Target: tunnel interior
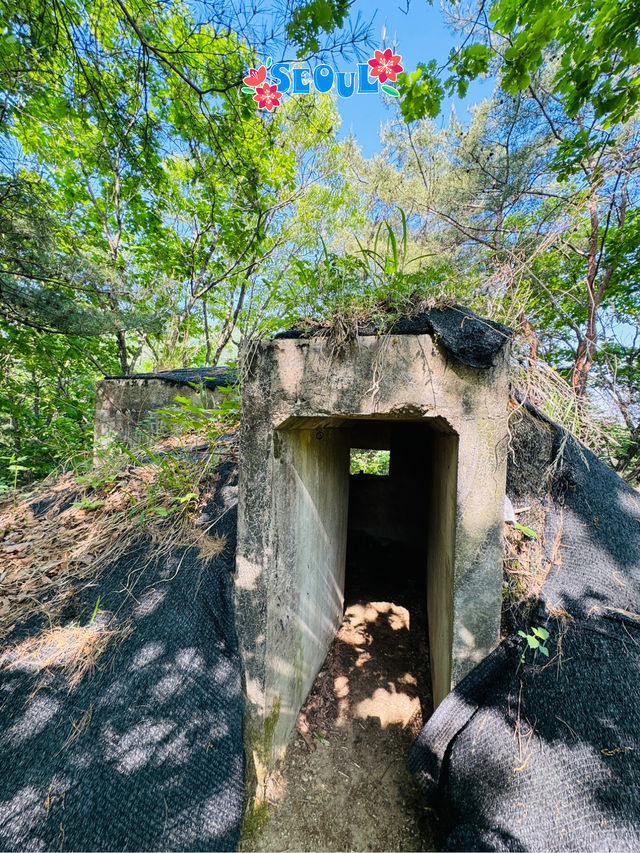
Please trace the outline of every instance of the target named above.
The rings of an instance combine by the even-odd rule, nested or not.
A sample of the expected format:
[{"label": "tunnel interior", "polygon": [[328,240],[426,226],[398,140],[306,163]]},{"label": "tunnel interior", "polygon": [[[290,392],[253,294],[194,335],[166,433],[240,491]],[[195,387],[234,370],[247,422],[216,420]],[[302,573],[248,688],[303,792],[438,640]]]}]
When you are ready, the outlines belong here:
[{"label": "tunnel interior", "polygon": [[[408,420],[334,417],[323,419],[292,419],[280,434],[277,458],[288,461],[289,473],[278,505],[295,532],[291,556],[295,563],[299,622],[306,676],[300,683],[300,705],[319,688],[314,682],[318,672],[325,672],[336,640],[341,643],[343,676],[349,683],[349,707],[378,712],[366,703],[376,695],[398,708],[380,712],[398,723],[418,707],[423,720],[450,690],[458,450],[458,436],[442,418]],[[388,470],[381,464],[379,474],[351,473],[352,452],[388,452]],[[355,683],[349,674],[357,676],[359,695],[354,696]]]},{"label": "tunnel interior", "polygon": [[344,621],[337,635],[347,642],[351,639],[361,651],[350,670],[351,705],[378,716],[382,723],[410,725],[416,732],[433,709],[427,624],[428,490],[432,461],[428,451],[432,431],[421,423],[366,422],[349,429],[350,467],[344,594]]}]

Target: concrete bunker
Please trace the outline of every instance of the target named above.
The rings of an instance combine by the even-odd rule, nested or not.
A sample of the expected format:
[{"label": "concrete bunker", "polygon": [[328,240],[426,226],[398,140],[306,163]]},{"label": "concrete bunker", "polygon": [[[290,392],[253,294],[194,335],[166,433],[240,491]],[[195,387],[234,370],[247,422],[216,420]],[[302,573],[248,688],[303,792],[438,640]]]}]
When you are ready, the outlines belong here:
[{"label": "concrete bunker", "polygon": [[[244,668],[247,703],[248,748],[260,778],[283,752],[299,710],[325,658],[343,614],[346,544],[357,530],[405,543],[423,563],[434,705],[438,705],[454,685],[498,644],[501,606],[502,534],[506,469],[508,380],[506,336],[494,350],[491,366],[476,367],[460,362],[428,333],[359,337],[343,355],[332,355],[323,339],[280,339],[261,344],[245,362],[235,594],[237,626]],[[390,464],[388,477],[349,476],[350,448],[389,449]]]},{"label": "concrete bunker", "polygon": [[186,398],[195,406],[214,408],[225,399],[224,388],[237,385],[237,377],[233,369],[204,367],[200,368],[188,368],[120,376],[108,376],[96,384],[94,426],[94,454],[117,441],[134,450],[157,433],[160,426],[157,416],[158,410],[176,407],[175,400],[176,394]]}]

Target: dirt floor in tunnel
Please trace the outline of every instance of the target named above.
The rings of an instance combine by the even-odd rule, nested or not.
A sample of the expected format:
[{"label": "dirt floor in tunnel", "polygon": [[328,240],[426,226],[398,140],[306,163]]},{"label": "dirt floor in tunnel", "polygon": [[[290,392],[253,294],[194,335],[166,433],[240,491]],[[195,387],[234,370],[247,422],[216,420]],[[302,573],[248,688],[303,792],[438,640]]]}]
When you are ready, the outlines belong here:
[{"label": "dirt floor in tunnel", "polygon": [[301,713],[281,767],[274,774],[267,792],[268,821],[245,832],[239,849],[247,851],[304,851],[433,850],[433,817],[407,768],[407,750],[432,709],[426,627],[424,560],[379,539],[352,533],[349,542],[344,619]]}]

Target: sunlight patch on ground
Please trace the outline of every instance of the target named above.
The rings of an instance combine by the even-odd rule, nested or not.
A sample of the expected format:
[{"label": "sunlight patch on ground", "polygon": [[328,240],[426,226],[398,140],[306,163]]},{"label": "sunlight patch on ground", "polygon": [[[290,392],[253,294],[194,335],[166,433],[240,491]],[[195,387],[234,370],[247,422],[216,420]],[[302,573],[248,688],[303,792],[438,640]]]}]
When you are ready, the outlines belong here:
[{"label": "sunlight patch on ground", "polygon": [[[410,629],[410,615],[407,608],[385,601],[368,601],[354,604],[346,608],[343,622],[337,634],[337,640],[354,649],[355,657],[347,670],[336,676],[333,681],[333,694],[337,712],[335,723],[336,729],[342,729],[351,725],[351,719],[378,718],[381,728],[393,725],[407,726],[420,712],[420,702],[415,689],[418,680],[409,671],[392,680],[385,676],[381,670],[376,677],[371,670],[380,668],[380,654],[394,654],[391,650]],[[351,682],[355,679],[358,685],[355,695]],[[393,645],[384,652],[388,641]],[[383,649],[376,648],[382,642]]]},{"label": "sunlight patch on ground", "polygon": [[382,688],[376,689],[371,698],[363,700],[354,707],[354,715],[362,719],[370,718],[378,718],[383,729],[390,725],[399,724],[405,727],[420,710],[420,702],[418,697],[410,697],[404,693],[397,693],[394,683],[389,683],[388,689]]}]

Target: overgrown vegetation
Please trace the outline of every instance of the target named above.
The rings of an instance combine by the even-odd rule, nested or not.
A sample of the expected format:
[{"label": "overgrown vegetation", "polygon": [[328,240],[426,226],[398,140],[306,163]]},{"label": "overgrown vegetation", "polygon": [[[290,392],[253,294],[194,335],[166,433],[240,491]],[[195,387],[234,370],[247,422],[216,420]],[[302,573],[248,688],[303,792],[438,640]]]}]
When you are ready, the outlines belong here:
[{"label": "overgrown vegetation", "polygon": [[[76,468],[91,445],[93,389],[100,376],[169,367],[214,365],[236,360],[238,346],[292,324],[327,326],[336,351],[372,319],[382,329],[399,314],[459,301],[515,329],[514,389],[585,440],[633,484],[640,478],[640,221],[637,210],[640,171],[638,25],[630,7],[497,2],[477,8],[448,4],[444,13],[464,44],[440,71],[427,61],[401,78],[398,111],[384,131],[381,155],[364,159],[352,139],[338,140],[339,114],[332,94],[290,97],[271,114],[259,114],[238,90],[248,67],[269,55],[353,56],[374,38],[343,2],[287,2],[273,21],[249,4],[200,4],[75,0],[66,4],[5,3],[0,14],[0,74],[5,94],[0,111],[0,364],[5,382],[0,397],[0,488],[9,491],[40,478],[69,459]],[[432,122],[447,91],[465,91],[470,81],[484,74],[494,75],[497,89],[463,121]]]},{"label": "overgrown vegetation", "polygon": [[350,474],[362,473],[380,476],[385,476],[389,474],[390,464],[390,452],[387,450],[374,450],[352,449],[350,456]]},{"label": "overgrown vegetation", "polygon": [[184,546],[195,547],[204,563],[218,555],[226,543],[208,531],[217,521],[203,511],[215,493],[217,478],[214,468],[218,462],[236,459],[237,416],[232,405],[221,409],[182,414],[181,433],[135,452],[113,444],[104,454],[98,464],[82,474],[70,471],[59,477],[46,479],[35,491],[15,493],[0,505],[1,550],[3,562],[0,572],[0,653],[17,622],[34,613],[44,617],[50,632],[38,632],[26,646],[11,650],[7,659],[0,657],[0,665],[13,666],[16,661],[63,668],[70,679],[79,678],[111,641],[122,635],[101,618],[99,594],[94,611],[87,623],[62,627],[64,609],[77,592],[89,584],[99,590],[100,571],[146,540],[154,543],[148,559],[160,560],[173,548]]}]

